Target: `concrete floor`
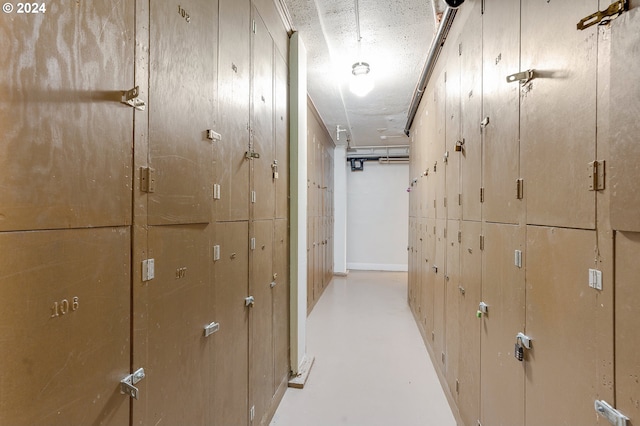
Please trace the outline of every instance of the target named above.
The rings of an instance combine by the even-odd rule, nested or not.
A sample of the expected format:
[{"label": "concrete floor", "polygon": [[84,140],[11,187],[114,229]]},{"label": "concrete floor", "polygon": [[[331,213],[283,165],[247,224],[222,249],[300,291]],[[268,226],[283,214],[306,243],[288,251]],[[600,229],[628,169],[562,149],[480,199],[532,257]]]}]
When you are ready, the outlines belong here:
[{"label": "concrete floor", "polygon": [[307,324],[307,353],[315,357],[315,362],[304,390],[289,388],[272,421],[270,426],[456,426],[454,418],[407,303],[407,273],[351,271],[347,278],[335,277],[310,315]]}]

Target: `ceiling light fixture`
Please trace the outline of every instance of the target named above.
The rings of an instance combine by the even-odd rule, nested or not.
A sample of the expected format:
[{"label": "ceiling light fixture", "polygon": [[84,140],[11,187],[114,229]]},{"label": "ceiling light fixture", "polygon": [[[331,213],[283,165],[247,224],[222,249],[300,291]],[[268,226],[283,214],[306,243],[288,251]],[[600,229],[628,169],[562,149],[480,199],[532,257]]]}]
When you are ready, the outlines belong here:
[{"label": "ceiling light fixture", "polygon": [[350,87],[351,92],[358,96],[362,97],[367,95],[374,87],[374,82],[370,74],[370,67],[368,63],[364,62],[357,62],[352,65],[352,72],[353,76],[351,80]]}]

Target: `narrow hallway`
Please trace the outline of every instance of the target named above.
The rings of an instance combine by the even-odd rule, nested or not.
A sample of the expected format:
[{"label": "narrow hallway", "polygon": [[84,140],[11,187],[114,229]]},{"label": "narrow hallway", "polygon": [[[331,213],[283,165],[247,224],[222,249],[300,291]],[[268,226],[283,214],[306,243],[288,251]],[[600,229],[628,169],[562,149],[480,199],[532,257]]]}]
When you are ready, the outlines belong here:
[{"label": "narrow hallway", "polygon": [[307,353],[315,357],[315,362],[304,390],[289,388],[270,426],[383,426],[396,425],[409,426],[430,425],[447,426],[456,424],[407,303],[407,273],[351,271],[347,277],[335,277],[310,315],[307,324]]}]

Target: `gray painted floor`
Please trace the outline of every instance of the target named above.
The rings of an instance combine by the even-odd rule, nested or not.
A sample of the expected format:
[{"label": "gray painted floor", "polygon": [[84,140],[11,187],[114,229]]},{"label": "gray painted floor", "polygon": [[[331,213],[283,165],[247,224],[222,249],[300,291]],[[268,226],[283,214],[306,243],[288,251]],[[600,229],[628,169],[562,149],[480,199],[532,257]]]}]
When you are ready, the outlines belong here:
[{"label": "gray painted floor", "polygon": [[307,324],[307,353],[315,357],[315,362],[306,385],[302,390],[289,388],[270,426],[455,426],[456,423],[407,303],[407,273],[351,271],[347,278],[335,277],[310,315]]}]

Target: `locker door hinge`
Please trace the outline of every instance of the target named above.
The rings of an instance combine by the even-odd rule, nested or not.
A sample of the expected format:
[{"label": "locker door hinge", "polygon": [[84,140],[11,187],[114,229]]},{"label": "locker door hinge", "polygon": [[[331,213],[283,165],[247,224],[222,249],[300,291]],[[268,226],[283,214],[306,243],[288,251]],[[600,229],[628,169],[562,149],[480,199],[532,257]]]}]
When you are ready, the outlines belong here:
[{"label": "locker door hinge", "polygon": [[462,54],[462,43],[459,43],[458,50],[459,56],[463,55]]},{"label": "locker door hinge", "polygon": [[220,324],[215,322],[212,322],[204,327],[204,337],[208,337],[220,330]]},{"label": "locker door hinge", "polygon": [[217,261],[220,260],[220,245],[214,245],[213,248],[213,261]]},{"label": "locker door hinge", "polygon": [[605,161],[594,161],[588,164],[589,176],[589,190],[594,191],[605,190]]},{"label": "locker door hinge", "polygon": [[146,105],[144,101],[139,98],[139,86],[135,86],[134,88],[127,91],[122,92],[121,102],[134,108],[138,110],[143,111],[146,109]]},{"label": "locker door hinge", "polygon": [[250,421],[253,421],[255,418],[255,406],[252,406],[250,409]]},{"label": "locker door hinge", "polygon": [[447,228],[444,228],[443,233],[443,238],[447,238]]},{"label": "locker door hinge", "polygon": [[145,167],[141,167],[140,172],[140,189],[142,192],[153,193],[155,192],[155,170],[151,168]]},{"label": "locker door hinge", "polygon": [[480,189],[480,202],[483,203],[484,203],[485,197],[485,189],[486,188],[482,187]]},{"label": "locker door hinge", "polygon": [[154,279],[155,274],[154,265],[154,259],[147,259],[142,261],[142,281],[145,282]]},{"label": "locker door hinge", "polygon": [[457,379],[455,382],[455,392],[458,393],[459,393],[459,382]]},{"label": "locker door hinge", "polygon": [[443,201],[443,205],[446,209],[447,205],[447,197],[445,197]]},{"label": "locker door hinge", "polygon": [[447,80],[447,74],[445,71],[444,76],[444,81],[446,84]]},{"label": "locker door hinge", "polygon": [[221,198],[221,185],[219,184],[214,184],[213,189],[213,199],[216,200],[220,200]]},{"label": "locker door hinge", "polygon": [[460,231],[458,231],[458,243],[461,243],[462,237],[462,232]]},{"label": "locker door hinge", "polygon": [[606,401],[600,400],[596,400],[594,405],[596,412],[602,416],[609,421],[612,425],[617,426],[626,426],[630,419],[607,403]]},{"label": "locker door hinge", "polygon": [[210,129],[208,129],[207,132],[207,139],[215,141],[220,141],[222,140],[222,136],[218,133]]},{"label": "locker door hinge", "polygon": [[252,20],[252,32],[255,34],[257,34],[257,25],[255,20]]},{"label": "locker door hinge", "polygon": [[251,203],[256,203],[256,191],[251,191]]},{"label": "locker door hinge", "polygon": [[458,194],[458,205],[461,206],[462,204],[462,194]]},{"label": "locker door hinge", "polygon": [[522,200],[524,195],[524,192],[523,179],[519,178],[521,179],[517,179],[517,183],[516,196],[517,199]]},{"label": "locker door hinge", "polygon": [[256,244],[256,238],[254,237],[250,239],[250,248],[251,250],[255,250]]},{"label": "locker door hinge", "polygon": [[485,244],[485,237],[482,235],[480,235],[480,250],[484,250]]},{"label": "locker door hinge", "polygon": [[135,372],[123,378],[120,382],[120,394],[126,394],[135,399],[138,399],[139,389],[135,385],[145,378],[145,373],[142,367]]},{"label": "locker door hinge", "polygon": [[608,24],[612,20],[616,18],[629,9],[629,4],[628,0],[619,0],[612,3],[608,8],[603,11],[598,11],[584,18],[578,22],[577,27],[578,30],[583,30],[595,24],[604,25]]},{"label": "locker door hinge", "polygon": [[271,166],[272,168],[272,175],[273,179],[277,179],[279,178],[278,167],[278,161],[276,160],[274,160]]}]

